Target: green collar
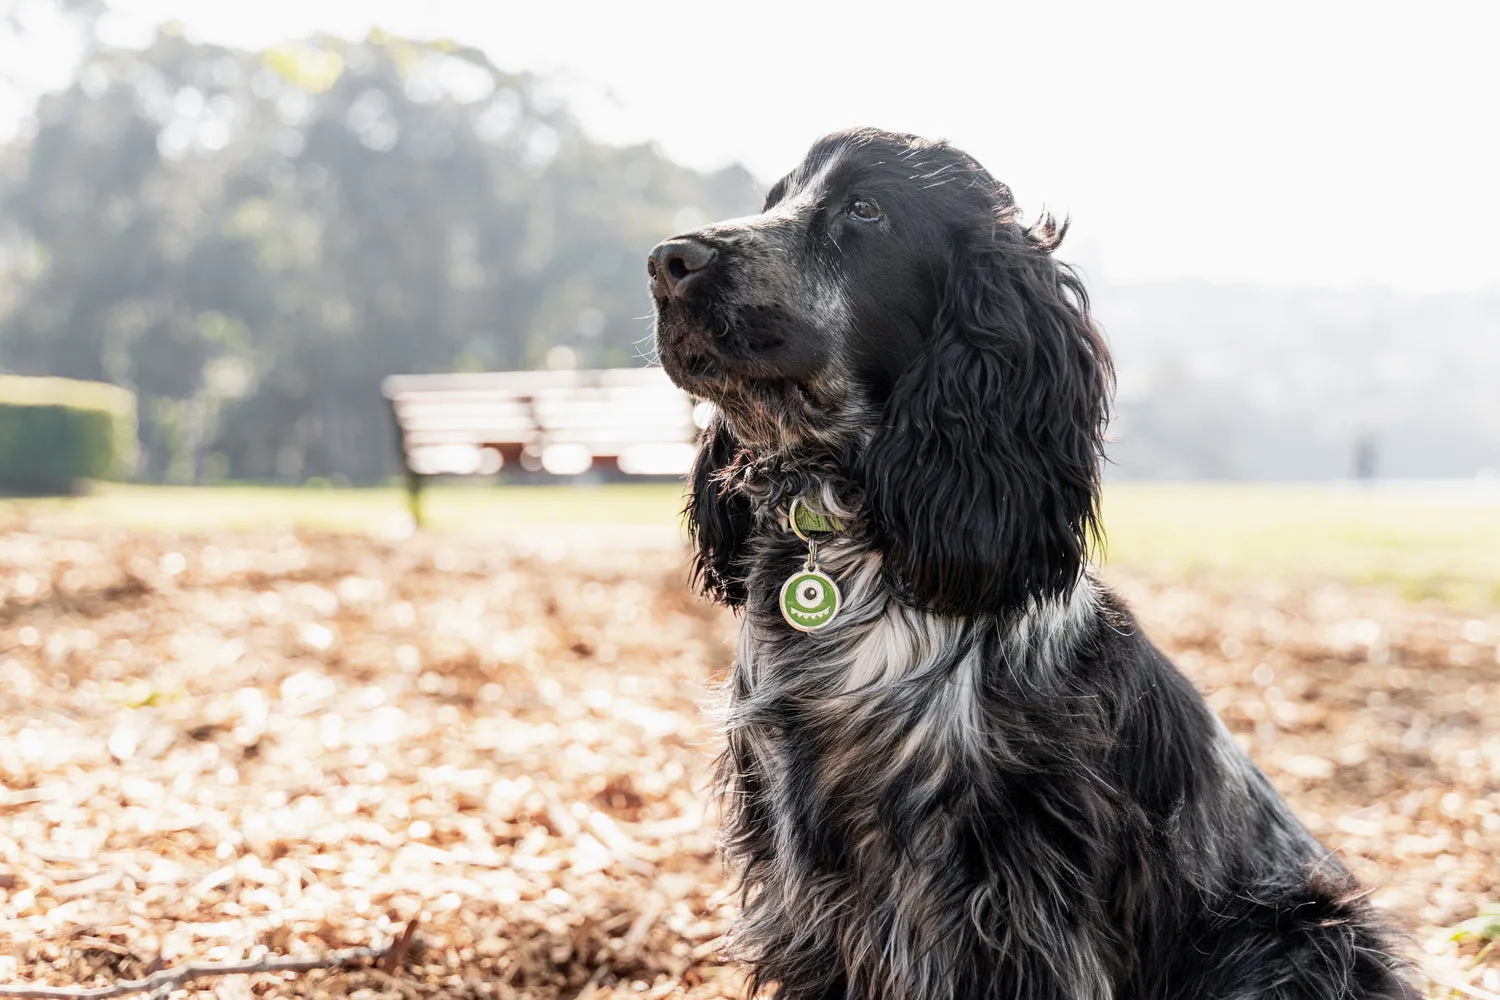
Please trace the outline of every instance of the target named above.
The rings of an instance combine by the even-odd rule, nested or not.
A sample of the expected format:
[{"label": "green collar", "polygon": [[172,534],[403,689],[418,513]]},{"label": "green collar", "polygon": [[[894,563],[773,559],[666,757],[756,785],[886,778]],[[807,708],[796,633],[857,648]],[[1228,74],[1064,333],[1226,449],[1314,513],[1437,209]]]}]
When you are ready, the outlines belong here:
[{"label": "green collar", "polygon": [[804,539],[812,535],[841,533],[846,530],[844,524],[834,517],[820,513],[800,497],[793,500],[789,513],[789,525],[795,534]]}]

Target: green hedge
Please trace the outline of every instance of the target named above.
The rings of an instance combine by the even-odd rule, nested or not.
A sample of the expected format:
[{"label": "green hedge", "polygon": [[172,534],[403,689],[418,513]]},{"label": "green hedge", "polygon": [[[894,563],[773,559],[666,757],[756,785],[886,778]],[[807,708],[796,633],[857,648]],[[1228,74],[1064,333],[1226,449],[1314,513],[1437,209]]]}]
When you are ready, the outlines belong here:
[{"label": "green hedge", "polygon": [[55,378],[0,376],[0,494],[58,494],[75,492],[82,480],[115,478],[129,474],[135,466],[137,443],[136,405],[133,393],[112,385]]}]

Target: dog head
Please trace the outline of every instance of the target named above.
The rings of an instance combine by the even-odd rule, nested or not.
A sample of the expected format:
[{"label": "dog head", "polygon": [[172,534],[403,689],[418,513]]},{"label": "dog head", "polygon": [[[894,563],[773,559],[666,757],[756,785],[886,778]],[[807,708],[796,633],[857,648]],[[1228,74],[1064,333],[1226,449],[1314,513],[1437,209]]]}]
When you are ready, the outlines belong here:
[{"label": "dog head", "polygon": [[865,517],[895,585],[916,605],[949,614],[1002,613],[1069,590],[1082,570],[1097,527],[1099,468],[1111,377],[1108,353],[1088,316],[1086,292],[1074,274],[1051,257],[1065,230],[1047,216],[1027,228],[1019,223],[1010,191],[970,157],[948,144],[864,128],[821,138],[798,167],[772,187],[762,214],[720,223],[662,242],[648,260],[659,354],[670,377],[684,390],[716,403],[719,414],[699,453],[689,511],[698,545],[699,574],[710,594],[733,603],[743,600],[742,544],[749,531],[749,507],[712,481],[741,449],[791,457],[840,456],[865,492]]}]

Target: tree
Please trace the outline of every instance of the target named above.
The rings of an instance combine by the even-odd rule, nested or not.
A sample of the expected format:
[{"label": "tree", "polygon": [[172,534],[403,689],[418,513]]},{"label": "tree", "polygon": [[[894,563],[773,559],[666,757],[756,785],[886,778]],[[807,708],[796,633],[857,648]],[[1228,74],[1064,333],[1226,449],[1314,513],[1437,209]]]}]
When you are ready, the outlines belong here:
[{"label": "tree", "polygon": [[167,30],[142,52],[93,47],[86,53],[72,86],[39,102],[36,137],[10,153],[13,180],[0,199],[0,223],[16,260],[12,308],[0,315],[0,369],[106,380],[130,387],[140,395],[146,479],[342,477],[372,482],[392,470],[394,451],[377,384],[390,372],[534,366],[560,343],[591,365],[642,364],[645,251],[671,231],[684,204],[700,206],[703,217],[742,214],[754,205],[754,181],[738,167],[708,177],[673,164],[650,147],[612,148],[592,141],[565,111],[539,99],[537,80],[503,72],[475,49],[375,35],[360,44],[320,37],[259,53],[195,44]]}]

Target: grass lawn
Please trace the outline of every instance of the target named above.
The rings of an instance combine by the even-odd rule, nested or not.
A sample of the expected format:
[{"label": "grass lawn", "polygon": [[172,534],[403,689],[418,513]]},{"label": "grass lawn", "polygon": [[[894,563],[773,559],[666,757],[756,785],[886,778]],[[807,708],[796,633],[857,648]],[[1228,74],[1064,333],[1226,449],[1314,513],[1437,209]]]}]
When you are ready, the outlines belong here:
[{"label": "grass lawn", "polygon": [[[1206,573],[1278,578],[1316,577],[1395,585],[1412,597],[1443,596],[1469,603],[1500,603],[1500,487],[1474,484],[1389,484],[1371,488],[1349,485],[1139,484],[1115,484],[1106,489],[1105,516],[1109,538],[1105,564],[1179,576]],[[405,494],[397,488],[333,489],[230,486],[201,488],[104,485],[85,498],[0,500],[0,525],[14,516],[33,513],[149,531],[233,530],[286,526],[385,534],[400,529],[405,513]],[[428,530],[457,533],[502,534],[540,530],[538,526],[614,526],[650,532],[668,541],[681,507],[680,491],[672,484],[508,486],[439,486],[426,491],[424,505]]]},{"label": "grass lawn", "polygon": [[1500,604],[1500,484],[1386,484],[1367,488],[1356,485],[1132,484],[1108,487],[1104,503],[1108,542],[1105,563],[1181,576],[1199,572],[1286,579],[1322,578],[1395,586],[1410,598],[1443,597],[1465,604]]},{"label": "grass lawn", "polygon": [[[406,494],[402,488],[302,488],[262,486],[166,487],[99,484],[87,497],[0,500],[0,510],[29,511],[142,530],[235,530],[286,526],[382,534],[398,530],[407,516]],[[423,492],[424,522],[431,531],[502,533],[520,526],[540,524],[649,525],[669,526],[676,522],[681,506],[680,488],[670,484],[616,484],[597,486],[580,484],[510,487],[475,485],[437,485]]]}]

